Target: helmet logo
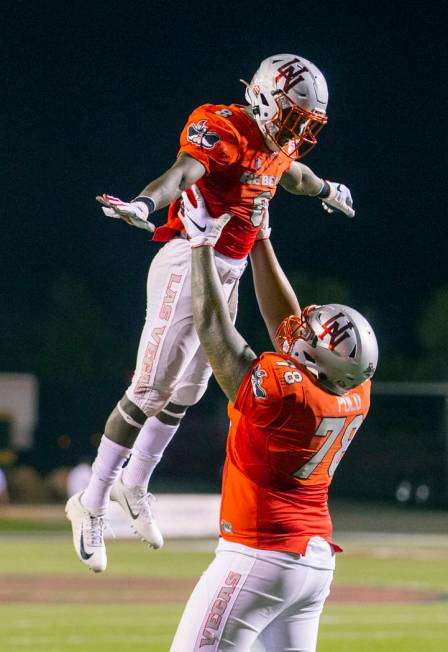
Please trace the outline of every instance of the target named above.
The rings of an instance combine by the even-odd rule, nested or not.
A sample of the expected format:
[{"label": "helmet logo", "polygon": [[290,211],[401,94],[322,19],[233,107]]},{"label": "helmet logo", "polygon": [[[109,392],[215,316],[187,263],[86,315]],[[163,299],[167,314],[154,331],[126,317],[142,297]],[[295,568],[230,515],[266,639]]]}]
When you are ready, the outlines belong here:
[{"label": "helmet logo", "polygon": [[188,127],[187,139],[194,144],[207,149],[213,148],[220,139],[220,136],[215,132],[209,130],[207,126],[207,120],[202,120],[197,123],[191,123]]},{"label": "helmet logo", "polygon": [[319,339],[323,340],[329,335],[329,349],[334,350],[341,342],[350,337],[349,329],[353,329],[353,325],[351,321],[347,321],[345,325],[341,326],[337,320],[341,317],[345,317],[341,311],[321,325],[323,330],[319,335]]},{"label": "helmet logo", "polygon": [[276,84],[283,77],[285,80],[284,92],[287,92],[301,81],[304,81],[303,72],[309,72],[308,68],[301,63],[300,59],[296,58],[278,67],[278,74],[275,78]]}]

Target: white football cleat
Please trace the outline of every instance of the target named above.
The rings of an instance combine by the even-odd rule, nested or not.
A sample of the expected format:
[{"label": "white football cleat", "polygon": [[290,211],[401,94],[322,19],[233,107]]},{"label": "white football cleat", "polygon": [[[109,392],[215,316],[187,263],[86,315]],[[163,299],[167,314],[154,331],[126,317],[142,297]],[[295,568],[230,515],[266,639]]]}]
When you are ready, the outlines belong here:
[{"label": "white football cleat", "polygon": [[65,510],[67,519],[71,521],[74,547],[78,558],[89,568],[95,572],[101,572],[105,570],[107,565],[107,557],[103,534],[106,526],[106,520],[104,516],[91,513],[88,509],[81,504],[80,499],[82,492],[79,492],[71,497],[66,503]]},{"label": "white football cleat", "polygon": [[162,547],[164,543],[163,537],[151,511],[151,504],[155,499],[153,495],[147,492],[144,487],[127,488],[119,477],[112,487],[110,499],[119,503],[129,520],[131,527],[138,536],[152,547],[156,549]]}]

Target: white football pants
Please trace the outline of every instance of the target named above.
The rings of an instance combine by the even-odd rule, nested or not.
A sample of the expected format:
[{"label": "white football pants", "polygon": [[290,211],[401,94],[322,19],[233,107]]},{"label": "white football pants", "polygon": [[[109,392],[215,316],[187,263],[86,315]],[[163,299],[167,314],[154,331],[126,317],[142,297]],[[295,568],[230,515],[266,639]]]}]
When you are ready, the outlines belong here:
[{"label": "white football pants", "polygon": [[320,615],[326,598],[330,591],[334,565],[334,554],[330,545],[319,537],[312,537],[305,556],[271,551],[259,550],[221,540],[216,551],[216,556],[197,584],[186,606],[169,652],[315,652],[316,648]]},{"label": "white football pants", "polygon": [[[176,238],[163,246],[153,259],[149,271],[147,283],[147,306],[146,319],[139,345],[136,367],[132,382],[126,393],[129,399],[141,409],[148,417],[157,414],[169,401],[181,405],[189,406],[195,404],[205,392],[211,373],[211,369],[194,328],[191,297],[191,250],[189,242],[182,238]],[[216,253],[216,264],[226,297],[231,306],[232,318],[236,317],[238,282],[246,266],[246,261],[225,258]]]}]

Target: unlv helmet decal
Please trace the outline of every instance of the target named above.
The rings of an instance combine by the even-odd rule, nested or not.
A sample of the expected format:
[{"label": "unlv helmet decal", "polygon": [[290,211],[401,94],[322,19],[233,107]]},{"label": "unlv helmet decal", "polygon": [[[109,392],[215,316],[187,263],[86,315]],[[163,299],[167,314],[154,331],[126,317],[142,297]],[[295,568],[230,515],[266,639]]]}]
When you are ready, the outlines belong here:
[{"label": "unlv helmet decal", "polygon": [[326,341],[326,338],[329,337],[328,345],[330,350],[334,350],[342,341],[350,337],[348,330],[353,329],[353,325],[350,321],[341,326],[337,320],[344,317],[343,313],[339,312],[338,314],[332,317],[322,324],[323,332],[319,334],[319,339]]},{"label": "unlv helmet decal", "polygon": [[296,58],[291,61],[285,63],[278,68],[278,74],[275,79],[277,84],[282,77],[286,80],[283,90],[287,93],[292,88],[302,81],[304,81],[304,77],[302,73],[309,72],[308,68],[301,63],[300,59]]}]

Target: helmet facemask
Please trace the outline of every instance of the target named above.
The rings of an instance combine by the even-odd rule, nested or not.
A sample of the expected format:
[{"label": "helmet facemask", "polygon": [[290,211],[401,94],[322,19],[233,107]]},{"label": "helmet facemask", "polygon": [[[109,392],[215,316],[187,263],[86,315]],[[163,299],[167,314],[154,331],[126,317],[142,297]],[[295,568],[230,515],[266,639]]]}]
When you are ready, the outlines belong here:
[{"label": "helmet facemask", "polygon": [[317,136],[328,120],[327,115],[309,111],[292,102],[283,91],[276,91],[272,94],[278,109],[273,119],[264,124],[265,131],[283,153],[295,160],[302,158],[317,144]]},{"label": "helmet facemask", "polygon": [[305,308],[300,316],[296,315],[292,315],[282,321],[275,334],[275,342],[278,348],[283,352],[290,355],[294,345],[299,339],[307,342],[312,339],[313,333],[307,321],[306,314],[316,306],[312,305]]}]

